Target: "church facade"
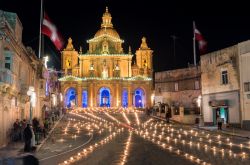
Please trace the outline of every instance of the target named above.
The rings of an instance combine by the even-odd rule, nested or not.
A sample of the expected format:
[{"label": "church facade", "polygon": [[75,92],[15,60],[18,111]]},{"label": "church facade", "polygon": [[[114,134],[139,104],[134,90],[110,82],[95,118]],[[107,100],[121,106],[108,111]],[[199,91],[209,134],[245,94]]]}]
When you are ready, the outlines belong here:
[{"label": "church facade", "polygon": [[128,53],[124,52],[122,45],[124,41],[120,37],[116,30],[115,30],[111,21],[112,17],[107,8],[102,17],[101,28],[96,33],[93,38],[87,40],[88,45],[88,50],[84,53],[80,47],[79,51],[75,50],[72,39],[69,37],[66,48],[61,52],[62,69],[64,73],[62,78],[59,79],[64,97],[64,103],[65,107],[70,107],[74,106],[83,107],[134,107],[142,108],[151,106],[153,102],[152,97],[153,86],[152,82],[153,68],[152,62],[153,52],[147,45],[146,38],[143,36],[140,48],[136,51],[134,59],[130,46]]}]

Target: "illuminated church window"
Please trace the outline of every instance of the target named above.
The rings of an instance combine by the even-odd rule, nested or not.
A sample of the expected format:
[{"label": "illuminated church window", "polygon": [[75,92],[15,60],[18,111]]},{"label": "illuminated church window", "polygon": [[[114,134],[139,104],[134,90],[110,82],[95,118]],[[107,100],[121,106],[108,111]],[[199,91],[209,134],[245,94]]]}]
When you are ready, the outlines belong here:
[{"label": "illuminated church window", "polygon": [[82,93],[82,107],[86,108],[88,105],[88,95],[87,90],[84,90]]},{"label": "illuminated church window", "polygon": [[110,107],[110,90],[107,88],[104,87],[100,89],[100,107]]},{"label": "illuminated church window", "polygon": [[134,101],[135,99],[135,107],[142,108],[144,107],[144,100],[143,96],[144,98],[143,94],[144,96],[144,91],[141,89],[139,88],[135,90]]},{"label": "illuminated church window", "polygon": [[74,107],[76,104],[76,99],[77,101],[76,96],[76,90],[73,88],[69,88],[66,93],[65,98],[65,103],[66,107],[71,108],[69,107]]},{"label": "illuminated church window", "polygon": [[122,93],[122,105],[124,108],[128,107],[128,92],[125,88]]}]

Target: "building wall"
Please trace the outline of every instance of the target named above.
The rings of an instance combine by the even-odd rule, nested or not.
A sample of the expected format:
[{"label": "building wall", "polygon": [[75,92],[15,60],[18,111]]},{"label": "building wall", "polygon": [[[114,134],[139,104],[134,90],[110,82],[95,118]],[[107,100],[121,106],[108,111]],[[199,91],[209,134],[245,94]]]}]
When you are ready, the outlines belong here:
[{"label": "building wall", "polygon": [[250,130],[250,90],[246,87],[244,87],[248,84],[250,84],[250,66],[249,68],[250,60],[250,41],[246,41],[238,44],[239,48],[239,61],[240,79],[240,96],[241,102],[242,120],[242,127],[246,129]]},{"label": "building wall", "polygon": [[[201,73],[202,95],[202,108],[204,116],[204,121],[208,124],[212,124],[213,120],[213,108],[225,107],[221,104],[216,105],[216,107],[212,107],[210,103],[213,102],[228,102],[229,113],[229,124],[235,124],[239,125],[241,120],[240,117],[240,104],[239,91],[240,87],[239,80],[239,72],[238,65],[239,67],[238,52],[238,46],[236,45],[217,51],[201,56]],[[228,83],[223,83],[223,79],[222,74],[223,71],[227,71]]]},{"label": "building wall", "polygon": [[[200,68],[193,67],[189,67],[191,68],[187,68],[174,70],[160,72],[156,72],[155,75],[155,96],[164,102],[170,105],[180,106],[184,106],[186,108],[192,108],[197,107],[197,105],[196,101],[198,97],[201,93],[200,84]],[[178,84],[178,90],[175,89],[176,84]],[[195,86],[195,83],[199,84],[197,85],[199,86]]]},{"label": "building wall", "polygon": [[0,10],[0,52],[0,107],[0,147],[6,145],[10,139],[10,133],[14,123],[16,119],[29,119],[29,98],[27,95],[27,91],[29,86],[34,86],[37,97],[36,101],[36,105],[33,111],[33,117],[38,117],[39,119],[41,113],[40,108],[40,103],[41,101],[39,95],[40,88],[39,87],[41,77],[37,75],[38,67],[40,63],[32,49],[24,46],[21,40],[22,36],[22,26],[20,21],[15,13],[5,12]]},{"label": "building wall", "polygon": [[[211,93],[227,92],[228,91],[239,90],[239,82],[238,61],[238,50],[237,45],[235,46],[230,47],[214,52],[201,56],[201,77],[202,93],[203,95]],[[223,83],[222,85],[221,73],[224,69],[228,71],[228,84],[224,85]]]},{"label": "building wall", "polygon": [[120,56],[108,56],[110,55],[104,56],[92,56],[91,55],[87,56],[83,55],[78,58],[84,62],[80,63],[80,68],[83,69],[79,72],[83,72],[83,76],[81,77],[90,77],[90,67],[93,62],[95,77],[102,77],[102,73],[104,65],[104,59],[105,61],[107,66],[108,72],[108,77],[114,77],[114,71],[116,64],[118,64],[120,71],[120,76],[118,77],[131,77],[131,64],[132,56],[118,57]]}]

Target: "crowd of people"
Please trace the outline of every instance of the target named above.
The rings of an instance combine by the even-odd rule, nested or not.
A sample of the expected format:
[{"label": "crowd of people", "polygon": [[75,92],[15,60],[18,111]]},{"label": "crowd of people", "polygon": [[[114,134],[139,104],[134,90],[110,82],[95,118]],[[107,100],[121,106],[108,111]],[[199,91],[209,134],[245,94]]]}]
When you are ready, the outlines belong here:
[{"label": "crowd of people", "polygon": [[39,120],[36,118],[35,117],[32,121],[32,123],[26,121],[28,120],[24,119],[20,121],[17,118],[13,125],[13,131],[11,135],[12,141],[18,142],[16,141],[21,141],[25,143],[24,150],[25,152],[29,152],[36,149],[35,148],[36,144],[39,144],[39,140],[41,137],[41,135],[46,136],[46,129],[45,129],[42,124],[41,126]]},{"label": "crowd of people", "polygon": [[35,151],[36,149],[36,145],[39,145],[39,141],[43,138],[46,138],[47,135],[52,126],[59,117],[61,114],[57,111],[46,114],[45,112],[45,118],[42,122],[40,121],[35,117],[31,122],[26,120],[26,119],[21,120],[21,121],[18,119],[17,118],[13,125],[13,128],[11,134],[11,140],[15,142],[22,141],[20,142],[24,142],[24,152],[28,152]]}]

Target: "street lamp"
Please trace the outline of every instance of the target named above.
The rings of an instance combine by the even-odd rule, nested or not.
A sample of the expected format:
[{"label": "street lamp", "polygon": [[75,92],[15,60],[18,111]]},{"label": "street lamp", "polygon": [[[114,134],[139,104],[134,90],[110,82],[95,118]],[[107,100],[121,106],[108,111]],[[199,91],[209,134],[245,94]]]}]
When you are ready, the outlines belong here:
[{"label": "street lamp", "polygon": [[29,91],[28,89],[27,94],[30,98],[30,125],[32,122],[33,110],[31,109],[35,107],[36,99],[36,94],[34,90],[34,87],[33,86],[29,86]]},{"label": "street lamp", "polygon": [[202,126],[203,124],[203,118],[201,108],[201,99],[202,99],[201,95],[199,95],[197,101],[197,106],[199,107],[200,115],[199,126]]},{"label": "street lamp", "polygon": [[49,62],[49,58],[50,57],[46,56],[42,58],[44,58],[44,63],[46,70],[48,68],[47,65],[48,60]]}]

